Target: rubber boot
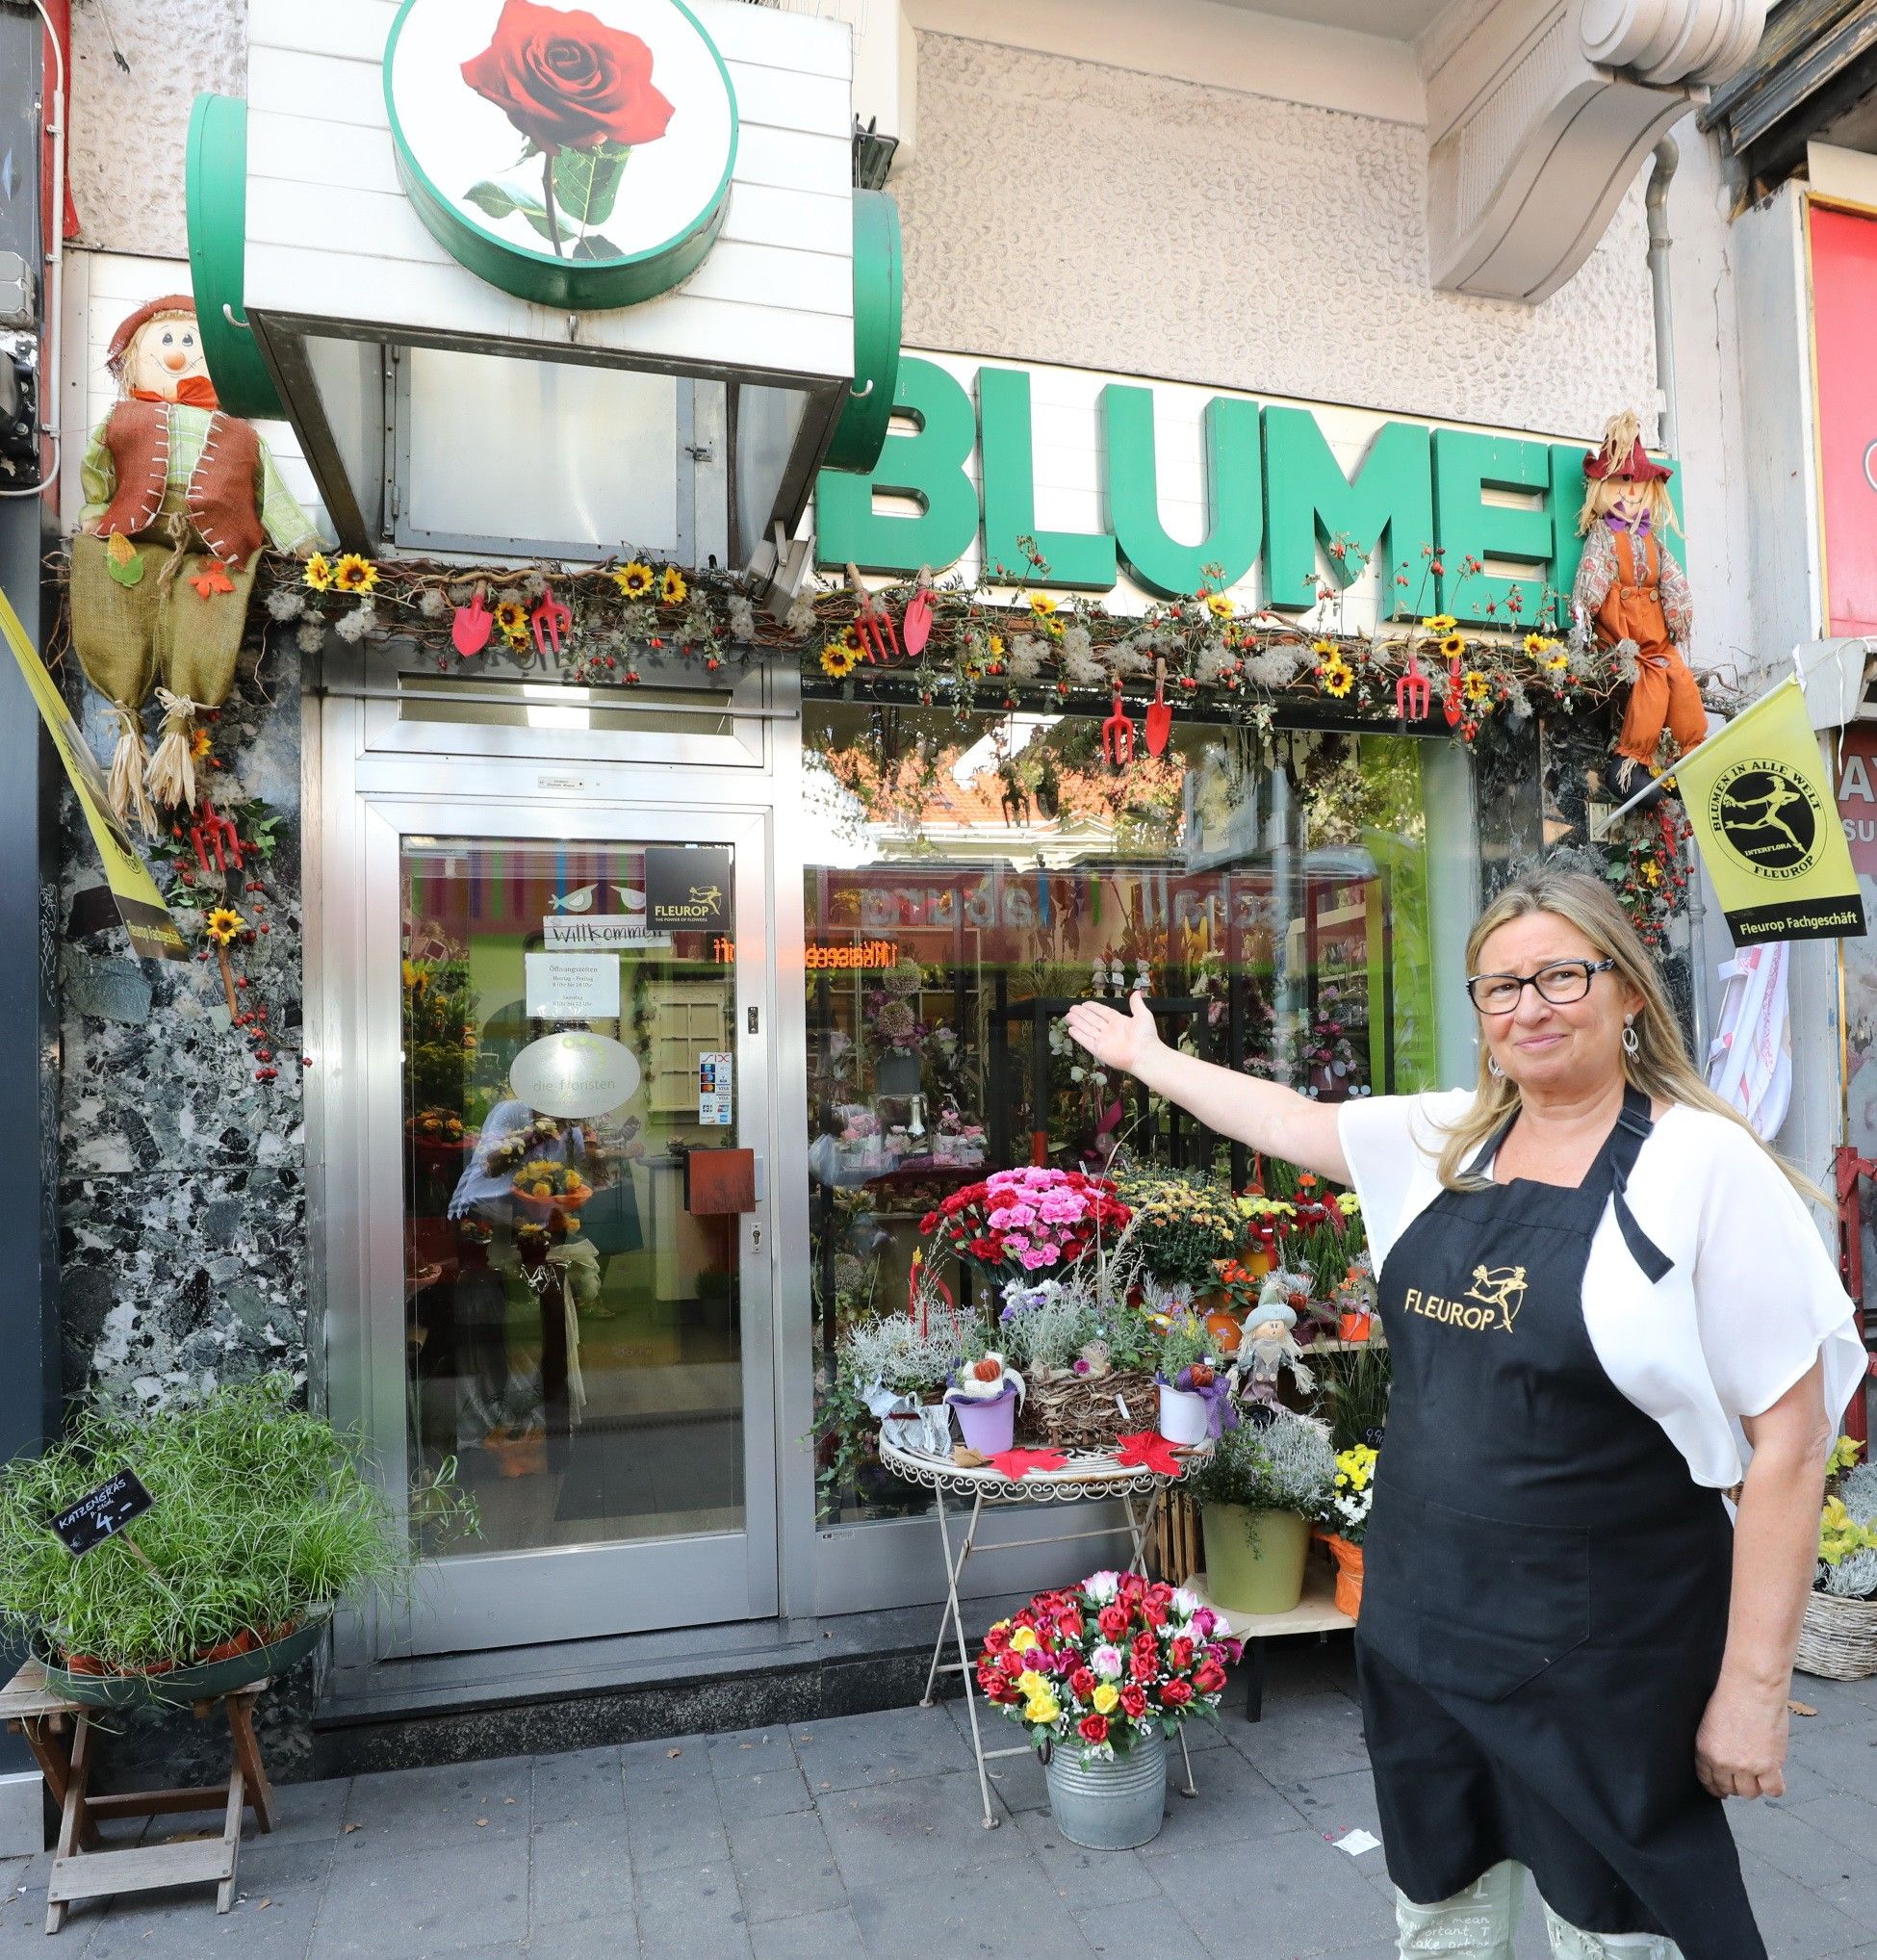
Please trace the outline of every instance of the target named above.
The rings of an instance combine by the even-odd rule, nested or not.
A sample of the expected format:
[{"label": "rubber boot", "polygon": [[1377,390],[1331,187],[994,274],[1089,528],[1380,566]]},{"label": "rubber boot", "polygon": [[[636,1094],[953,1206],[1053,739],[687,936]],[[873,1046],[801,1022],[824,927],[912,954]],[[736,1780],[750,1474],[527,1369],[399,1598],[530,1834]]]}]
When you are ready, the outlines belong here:
[{"label": "rubber boot", "polygon": [[1525,1872],[1523,1867],[1508,1861],[1495,1866],[1471,1886],[1448,1899],[1431,1905],[1415,1904],[1397,1891],[1398,1947],[1402,1960],[1422,1960],[1422,1956],[1443,1956],[1443,1960],[1513,1960],[1513,1944],[1524,1890]]}]

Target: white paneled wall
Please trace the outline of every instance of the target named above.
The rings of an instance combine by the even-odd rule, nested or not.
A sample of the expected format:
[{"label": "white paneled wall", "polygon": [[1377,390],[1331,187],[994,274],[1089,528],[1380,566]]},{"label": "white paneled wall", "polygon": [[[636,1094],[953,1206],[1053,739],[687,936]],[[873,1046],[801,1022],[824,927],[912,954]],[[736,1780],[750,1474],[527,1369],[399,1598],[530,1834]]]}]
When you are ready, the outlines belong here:
[{"label": "white paneled wall", "polygon": [[[397,0],[333,0],[315,10],[300,0],[253,0],[249,10],[249,153],[247,305],[254,310],[567,346],[568,315],[511,297],[461,268],[427,232],[402,191],[396,168],[383,94],[382,57]],[[742,117],[739,149],[724,230],[704,264],[681,288],[639,306],[580,316],[577,336],[584,346],[843,378],[852,373],[851,48],[847,27],[728,0],[699,0],[696,10],[729,67]]]},{"label": "white paneled wall", "polygon": [[[116,386],[106,366],[106,353],[119,322],[151,298],[191,292],[190,269],[186,261],[106,252],[75,251],[67,255],[61,401],[59,405],[62,454],[61,515],[64,529],[76,529],[83,500],[79,470],[91,429],[100,423],[117,399]],[[273,454],[285,481],[329,535],[310,469],[305,465],[294,429],[282,421],[255,425]]]}]

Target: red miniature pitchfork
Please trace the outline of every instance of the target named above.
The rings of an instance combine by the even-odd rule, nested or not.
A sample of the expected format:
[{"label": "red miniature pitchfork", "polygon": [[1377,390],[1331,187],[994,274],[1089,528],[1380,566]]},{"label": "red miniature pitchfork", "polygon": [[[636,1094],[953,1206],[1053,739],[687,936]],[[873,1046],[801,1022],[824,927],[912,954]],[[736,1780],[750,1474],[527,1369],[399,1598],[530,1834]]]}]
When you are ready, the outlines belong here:
[{"label": "red miniature pitchfork", "polygon": [[1117,770],[1131,764],[1135,754],[1135,726],[1124,710],[1120,684],[1118,679],[1114,690],[1114,712],[1101,725],[1101,742],[1104,757]]},{"label": "red miniature pitchfork", "polygon": [[1398,719],[1426,719],[1431,709],[1431,691],[1429,680],[1420,666],[1416,656],[1410,651],[1405,671],[1396,683],[1395,698]]}]

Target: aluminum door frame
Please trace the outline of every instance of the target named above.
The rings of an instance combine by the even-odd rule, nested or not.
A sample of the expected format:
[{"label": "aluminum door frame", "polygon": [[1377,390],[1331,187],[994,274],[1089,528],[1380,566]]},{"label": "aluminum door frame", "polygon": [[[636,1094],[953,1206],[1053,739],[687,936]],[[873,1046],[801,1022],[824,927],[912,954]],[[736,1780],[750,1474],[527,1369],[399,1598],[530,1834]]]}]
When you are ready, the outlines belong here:
[{"label": "aluminum door frame", "polygon": [[[769,771],[584,763],[573,793],[549,731],[532,756],[464,759],[370,751],[360,701],[329,696],[309,706],[306,823],[314,874],[308,880],[307,941],[315,956],[308,997],[310,1229],[320,1250],[315,1306],[326,1335],[314,1386],[337,1419],[363,1429],[384,1491],[401,1516],[406,1499],[401,1210],[371,1204],[373,1190],[403,1189],[398,1143],[401,1088],[397,1069],[370,1061],[398,1051],[398,993],[372,998],[372,977],[399,970],[399,838],[410,835],[554,841],[726,841],[738,848],[736,1016],[741,1135],[756,1148],[767,1173],[762,1200],[741,1228],[746,1487],[743,1575],[697,1584],[700,1551],[719,1535],[466,1556],[424,1567],[411,1612],[369,1606],[341,1619],[334,1656],[342,1666],[366,1665],[408,1652],[522,1646],[620,1630],[611,1600],[649,1591],[673,1603],[660,1625],[767,1617],[786,1609],[784,1571],[804,1568],[810,1518],[785,1487],[806,1477],[778,1440],[807,1431],[806,1324],[784,1339],[780,1273],[806,1270],[806,1212],[775,1179],[780,1120],[803,1072],[802,1036],[780,1015],[773,948],[800,936],[800,880],[778,875],[776,785]],[[568,1612],[545,1626],[536,1576],[578,1551],[592,1582],[567,1580]],[[464,1621],[445,1641],[424,1635],[424,1623],[457,1613]]]}]

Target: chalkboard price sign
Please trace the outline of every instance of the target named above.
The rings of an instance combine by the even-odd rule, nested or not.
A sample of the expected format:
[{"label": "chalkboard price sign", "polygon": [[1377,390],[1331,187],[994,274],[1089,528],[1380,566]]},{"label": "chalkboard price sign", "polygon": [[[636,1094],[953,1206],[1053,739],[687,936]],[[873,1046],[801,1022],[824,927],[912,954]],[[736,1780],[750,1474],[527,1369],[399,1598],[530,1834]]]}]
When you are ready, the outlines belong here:
[{"label": "chalkboard price sign", "polygon": [[154,1499],[133,1471],[123,1469],[52,1520],[51,1528],[69,1552],[78,1557],[116,1534],[152,1508]]}]

